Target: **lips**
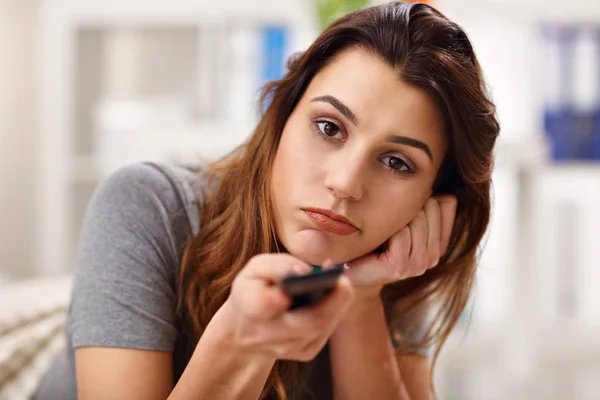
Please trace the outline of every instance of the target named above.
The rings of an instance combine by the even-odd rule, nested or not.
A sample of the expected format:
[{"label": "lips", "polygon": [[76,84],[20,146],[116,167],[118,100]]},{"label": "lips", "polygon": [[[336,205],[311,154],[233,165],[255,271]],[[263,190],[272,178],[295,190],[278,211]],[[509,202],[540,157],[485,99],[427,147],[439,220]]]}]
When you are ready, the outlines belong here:
[{"label": "lips", "polygon": [[359,229],[350,222],[347,218],[336,213],[330,210],[312,208],[302,209],[305,213],[318,229],[331,233],[343,236],[350,235],[357,232]]}]

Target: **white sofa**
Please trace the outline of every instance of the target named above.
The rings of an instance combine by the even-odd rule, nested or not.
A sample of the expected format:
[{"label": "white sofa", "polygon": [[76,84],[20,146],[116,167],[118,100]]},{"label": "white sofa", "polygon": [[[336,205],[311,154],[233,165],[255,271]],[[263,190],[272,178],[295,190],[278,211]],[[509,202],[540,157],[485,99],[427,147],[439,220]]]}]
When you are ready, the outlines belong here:
[{"label": "white sofa", "polygon": [[0,287],[0,400],[12,400],[29,399],[35,390],[42,375],[64,345],[64,328],[66,313],[71,292],[72,276],[34,279],[15,283],[3,283]]}]

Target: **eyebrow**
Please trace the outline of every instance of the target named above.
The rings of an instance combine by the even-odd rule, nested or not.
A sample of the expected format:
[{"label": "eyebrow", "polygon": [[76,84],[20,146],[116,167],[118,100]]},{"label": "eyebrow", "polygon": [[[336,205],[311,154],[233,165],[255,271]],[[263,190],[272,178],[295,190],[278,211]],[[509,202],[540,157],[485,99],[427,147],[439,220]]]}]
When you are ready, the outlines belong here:
[{"label": "eyebrow", "polygon": [[358,124],[358,120],[355,114],[343,103],[339,100],[333,96],[329,95],[317,96],[310,101],[315,102],[323,102],[331,104],[334,107],[356,126]]},{"label": "eyebrow", "polygon": [[405,136],[391,135],[387,138],[389,142],[406,145],[420,149],[426,153],[431,162],[433,160],[433,156],[431,151],[428,145],[421,141]]}]

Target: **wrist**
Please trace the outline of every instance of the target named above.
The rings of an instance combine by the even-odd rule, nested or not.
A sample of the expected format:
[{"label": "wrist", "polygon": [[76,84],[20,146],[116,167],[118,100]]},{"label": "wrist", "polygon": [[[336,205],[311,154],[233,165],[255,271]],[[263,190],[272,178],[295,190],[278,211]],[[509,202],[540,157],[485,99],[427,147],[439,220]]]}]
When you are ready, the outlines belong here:
[{"label": "wrist", "polygon": [[342,319],[343,323],[353,324],[359,321],[363,321],[367,318],[379,312],[384,307],[380,296],[380,292],[369,291],[364,293],[361,295],[355,294],[355,295],[349,308]]},{"label": "wrist", "polygon": [[[209,323],[198,342],[191,358],[169,399],[218,398],[236,399],[241,398],[258,398],[271,371],[275,360],[258,353],[240,352],[231,340],[234,326],[226,308],[221,307]],[[227,385],[222,384],[227,381]]]},{"label": "wrist", "polygon": [[381,292],[383,288],[383,285],[379,285],[363,286],[355,285],[354,288],[355,300],[360,302],[365,301],[372,301],[380,299]]}]

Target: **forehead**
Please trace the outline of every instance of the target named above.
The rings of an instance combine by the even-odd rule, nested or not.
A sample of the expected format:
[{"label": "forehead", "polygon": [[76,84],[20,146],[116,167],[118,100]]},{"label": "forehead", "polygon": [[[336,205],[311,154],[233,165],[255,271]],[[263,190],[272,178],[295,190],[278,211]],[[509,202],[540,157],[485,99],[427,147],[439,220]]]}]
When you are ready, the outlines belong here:
[{"label": "forehead", "polygon": [[324,95],[332,95],[342,102],[356,114],[360,127],[364,127],[374,134],[396,134],[426,141],[432,150],[444,151],[443,119],[433,99],[422,89],[402,81],[399,71],[394,69],[379,57],[357,48],[350,48],[340,53],[312,79],[303,98],[303,103],[309,103],[313,98]]}]

